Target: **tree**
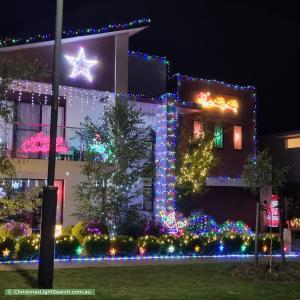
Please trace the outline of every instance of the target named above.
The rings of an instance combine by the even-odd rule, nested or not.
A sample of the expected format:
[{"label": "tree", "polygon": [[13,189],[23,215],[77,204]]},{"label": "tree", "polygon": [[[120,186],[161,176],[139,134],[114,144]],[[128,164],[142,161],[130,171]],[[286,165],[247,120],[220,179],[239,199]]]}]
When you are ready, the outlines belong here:
[{"label": "tree", "polygon": [[145,126],[142,113],[126,102],[120,102],[118,99],[113,107],[106,104],[104,112],[99,124],[95,124],[87,117],[83,129],[83,139],[86,150],[85,161],[82,172],[86,179],[76,187],[75,198],[76,211],[75,215],[85,220],[92,219],[98,220],[106,224],[109,229],[114,228],[124,220],[131,204],[131,200],[136,198],[141,194],[142,190],[141,180],[145,173],[145,168],[149,161],[151,153],[151,147],[149,147],[149,129]]},{"label": "tree", "polygon": [[207,130],[205,133],[190,142],[188,151],[183,157],[180,168],[179,173],[177,177],[177,185],[181,188],[193,192],[200,192],[204,190],[205,185],[207,177],[209,173],[213,168],[217,166],[219,162],[218,158],[214,156],[213,151],[213,135]]},{"label": "tree", "polygon": [[24,192],[17,192],[12,190],[7,184],[1,187],[2,192],[0,196],[0,221],[6,222],[11,219],[23,217],[27,214],[32,213],[38,210],[41,204],[41,198],[40,196],[41,192],[41,188],[35,188],[28,190]]},{"label": "tree", "polygon": [[[282,167],[277,164],[274,164],[272,157],[268,149],[263,149],[262,151],[258,151],[247,158],[242,175],[242,179],[246,188],[247,187],[257,198],[256,205],[256,212],[255,245],[255,262],[258,266],[258,244],[259,222],[260,203],[259,194],[260,189],[267,186],[272,186],[272,190],[276,192],[282,187],[286,181],[286,176],[288,172],[289,168],[287,167]],[[283,250],[283,242],[281,247]],[[284,251],[282,251],[282,255],[284,255]]]}]

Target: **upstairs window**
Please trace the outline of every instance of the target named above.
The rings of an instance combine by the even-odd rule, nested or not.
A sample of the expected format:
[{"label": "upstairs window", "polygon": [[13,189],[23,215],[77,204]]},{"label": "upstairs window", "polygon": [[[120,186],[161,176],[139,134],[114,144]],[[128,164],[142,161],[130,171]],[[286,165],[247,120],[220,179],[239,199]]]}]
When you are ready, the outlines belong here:
[{"label": "upstairs window", "polygon": [[242,150],[243,137],[242,132],[242,126],[233,126],[233,148],[236,150]]},{"label": "upstairs window", "polygon": [[204,130],[203,132],[203,127],[201,123],[202,122],[196,121],[194,121],[193,128],[193,133],[194,139],[198,139],[203,136]]},{"label": "upstairs window", "polygon": [[296,137],[298,138],[287,138],[286,141],[286,148],[289,149],[296,148],[300,148],[300,137]]},{"label": "upstairs window", "polygon": [[221,149],[223,148],[223,126],[219,125],[215,125],[214,134],[213,146],[216,148]]}]

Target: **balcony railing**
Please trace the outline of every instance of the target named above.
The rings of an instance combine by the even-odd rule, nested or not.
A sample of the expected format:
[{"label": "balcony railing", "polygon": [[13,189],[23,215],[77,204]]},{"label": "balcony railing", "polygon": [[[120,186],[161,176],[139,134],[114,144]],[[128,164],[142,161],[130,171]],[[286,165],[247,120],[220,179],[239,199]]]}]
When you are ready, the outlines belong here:
[{"label": "balcony railing", "polygon": [[[0,156],[6,156],[12,158],[35,159],[48,159],[50,139],[50,125],[46,124],[16,123],[7,126],[6,130],[0,133]],[[57,155],[57,160],[66,160],[79,161],[83,160],[84,152],[82,140],[81,128],[58,126],[57,129],[57,137],[56,141]]]}]

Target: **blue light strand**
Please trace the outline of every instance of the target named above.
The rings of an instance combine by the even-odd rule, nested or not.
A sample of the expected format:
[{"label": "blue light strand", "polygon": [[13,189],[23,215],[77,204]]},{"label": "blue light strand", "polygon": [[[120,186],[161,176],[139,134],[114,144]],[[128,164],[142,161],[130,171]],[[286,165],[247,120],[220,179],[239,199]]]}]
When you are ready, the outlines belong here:
[{"label": "blue light strand", "polygon": [[[211,258],[230,259],[241,258],[245,259],[248,258],[252,258],[255,256],[252,254],[221,254],[217,255],[165,255],[159,256],[161,255],[149,256],[136,256],[114,257],[93,257],[71,258],[60,258],[53,260],[56,262],[66,262],[70,263],[75,262],[93,262],[114,261],[136,261],[159,260],[168,260],[191,259],[199,259],[204,258],[202,259]],[[39,262],[38,258],[33,260],[12,260],[0,261],[0,265],[7,265],[24,264],[28,264],[37,263]],[[300,257],[300,254],[293,253],[284,255],[289,258],[296,258]],[[259,257],[270,257],[270,255],[260,254]],[[281,257],[281,254],[273,254],[272,257]]]},{"label": "blue light strand", "polygon": [[214,79],[206,79],[184,75],[177,73],[178,74],[174,74],[171,78],[177,78],[177,80],[181,80],[184,79],[194,81],[202,81],[210,83],[217,83],[222,85],[226,87],[242,90],[246,90],[250,89],[251,90],[255,90],[255,87],[250,85],[244,86],[243,86],[236,84],[230,84],[223,81],[221,81]]},{"label": "blue light strand", "polygon": [[146,53],[135,51],[128,50],[128,54],[132,56],[137,56],[142,58],[147,61],[150,60],[157,60],[164,64],[169,65],[170,63],[165,56],[163,56],[151,55]]}]

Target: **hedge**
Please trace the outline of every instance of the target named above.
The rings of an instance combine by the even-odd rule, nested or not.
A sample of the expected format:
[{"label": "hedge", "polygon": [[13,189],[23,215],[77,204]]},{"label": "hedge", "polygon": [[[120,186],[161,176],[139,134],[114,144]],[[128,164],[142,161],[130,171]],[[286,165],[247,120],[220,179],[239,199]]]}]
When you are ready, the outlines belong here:
[{"label": "hedge", "polygon": [[[171,235],[162,235],[158,237],[148,235],[140,237],[136,239],[128,236],[120,236],[110,237],[104,234],[91,234],[84,237],[82,243],[77,238],[72,235],[63,235],[56,238],[55,247],[55,254],[56,258],[92,257],[117,256],[134,256],[139,255],[148,256],[157,255],[199,255],[242,254],[254,254],[254,241],[252,236],[238,235],[230,235],[220,236],[214,235],[200,236],[188,234],[180,237],[176,237]],[[0,237],[0,260],[9,260],[13,259],[24,260],[38,259],[40,235],[32,234],[29,236],[25,236],[16,238],[4,237]],[[259,237],[259,252],[262,254],[270,254],[270,245],[272,239],[273,247],[273,253],[278,254],[280,250],[280,245],[278,237],[274,235],[266,234]]]}]

